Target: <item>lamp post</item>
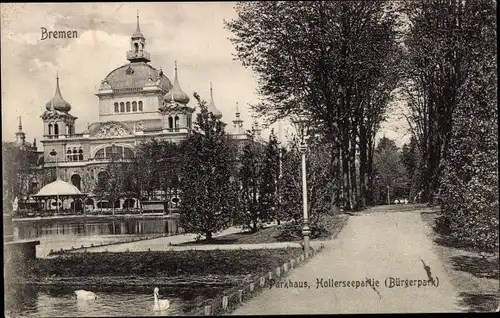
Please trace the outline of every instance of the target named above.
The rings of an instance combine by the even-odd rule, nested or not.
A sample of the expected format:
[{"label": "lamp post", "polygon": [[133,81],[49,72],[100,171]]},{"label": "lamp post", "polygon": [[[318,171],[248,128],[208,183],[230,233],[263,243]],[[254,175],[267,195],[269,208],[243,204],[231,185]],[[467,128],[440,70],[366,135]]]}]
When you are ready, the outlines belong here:
[{"label": "lamp post", "polygon": [[389,185],[387,185],[387,199],[388,205],[390,205],[390,201],[389,190]]},{"label": "lamp post", "polygon": [[[58,178],[58,159],[57,154],[59,153],[53,149],[50,153],[51,156],[55,157],[55,165],[56,177],[56,181]],[[56,198],[56,209],[58,215],[59,213],[59,196],[57,193]]]},{"label": "lamp post", "polygon": [[311,232],[309,226],[307,190],[306,162],[306,149],[307,151],[306,137],[308,125],[308,117],[302,112],[300,115],[293,119],[294,124],[296,124],[300,135],[301,141],[300,147],[302,167],[302,182],[303,204],[303,228],[302,232],[303,236],[304,251],[307,258],[309,250],[309,237]]}]

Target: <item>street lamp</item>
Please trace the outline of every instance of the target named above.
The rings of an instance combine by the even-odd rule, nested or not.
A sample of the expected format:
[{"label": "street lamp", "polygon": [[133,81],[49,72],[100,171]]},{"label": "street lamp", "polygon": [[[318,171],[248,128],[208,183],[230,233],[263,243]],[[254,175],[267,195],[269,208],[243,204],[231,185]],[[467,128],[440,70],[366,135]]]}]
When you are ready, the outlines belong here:
[{"label": "street lamp", "polygon": [[[56,177],[56,181],[58,178],[58,163],[57,150],[56,152],[54,148],[49,154],[54,157],[55,157],[55,163]],[[59,213],[59,196],[57,192],[56,197],[56,209],[58,215]]]},{"label": "street lamp", "polygon": [[300,114],[292,119],[298,130],[301,141],[300,148],[302,163],[302,180],[303,202],[303,215],[304,223],[302,233],[303,233],[304,247],[304,251],[307,258],[309,249],[309,237],[311,232],[309,226],[308,208],[307,199],[307,188],[306,165],[306,151],[307,149],[306,138],[309,120],[307,115],[302,111]]}]

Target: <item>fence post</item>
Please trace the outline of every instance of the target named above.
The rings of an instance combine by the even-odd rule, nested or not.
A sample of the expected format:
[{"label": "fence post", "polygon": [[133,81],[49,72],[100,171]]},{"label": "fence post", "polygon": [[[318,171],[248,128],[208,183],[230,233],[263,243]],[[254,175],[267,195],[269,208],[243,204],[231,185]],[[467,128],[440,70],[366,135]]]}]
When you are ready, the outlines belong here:
[{"label": "fence post", "polygon": [[288,265],[289,264],[285,263],[283,265],[283,271],[286,272],[288,271]]},{"label": "fence post", "polygon": [[249,288],[251,293],[252,292],[254,291],[254,283],[250,283]]},{"label": "fence post", "polygon": [[238,290],[238,298],[240,303],[242,303],[243,299],[242,298],[243,294],[243,290]]},{"label": "fence post", "polygon": [[264,276],[260,278],[260,286],[263,287],[264,287],[265,283],[265,276]]},{"label": "fence post", "polygon": [[272,278],[272,274],[273,276],[272,272],[269,272],[268,275],[268,279],[271,280]]},{"label": "fence post", "polygon": [[223,296],[222,301],[222,307],[224,311],[226,311],[228,307],[228,296]]},{"label": "fence post", "polygon": [[281,268],[279,267],[277,267],[276,271],[276,275],[279,277],[281,273]]},{"label": "fence post", "polygon": [[209,305],[205,306],[204,310],[205,316],[210,316],[211,314],[211,307],[212,306]]}]

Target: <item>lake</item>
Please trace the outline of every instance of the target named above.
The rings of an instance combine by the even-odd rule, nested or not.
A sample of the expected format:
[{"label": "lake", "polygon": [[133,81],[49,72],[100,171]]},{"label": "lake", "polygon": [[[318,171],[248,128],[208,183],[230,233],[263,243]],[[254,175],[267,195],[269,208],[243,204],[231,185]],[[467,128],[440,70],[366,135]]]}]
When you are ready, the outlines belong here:
[{"label": "lake", "polygon": [[100,290],[91,290],[98,295],[98,299],[91,301],[77,300],[73,289],[67,288],[40,286],[18,286],[14,288],[10,288],[5,297],[5,317],[25,317],[29,316],[44,317],[123,316],[156,316],[185,315],[202,301],[214,297],[221,292],[223,288],[201,288],[191,289],[169,288],[164,287],[160,288],[160,299],[170,299],[170,308],[163,312],[153,312],[154,301],[153,294],[153,287],[149,288],[142,287],[112,288],[101,287]]},{"label": "lake", "polygon": [[174,235],[183,231],[178,226],[178,220],[174,217],[159,217],[114,219],[110,218],[68,219],[61,220],[55,219],[45,219],[13,221],[13,233],[20,239],[36,238],[40,240],[40,244],[37,248],[37,257],[45,257],[49,254],[50,250],[70,249],[72,247],[76,247],[118,242],[123,242],[133,237],[142,237],[154,234],[161,234]]}]

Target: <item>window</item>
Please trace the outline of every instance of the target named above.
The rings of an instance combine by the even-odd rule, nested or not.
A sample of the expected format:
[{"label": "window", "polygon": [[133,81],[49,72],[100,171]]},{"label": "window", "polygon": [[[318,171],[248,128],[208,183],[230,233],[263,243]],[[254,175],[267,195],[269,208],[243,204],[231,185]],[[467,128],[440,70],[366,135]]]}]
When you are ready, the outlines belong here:
[{"label": "window", "polygon": [[75,174],[71,176],[71,183],[80,190],[81,190],[81,179],[80,175],[76,174]]},{"label": "window", "polygon": [[79,160],[82,161],[83,161],[83,150],[81,149],[79,149]]},{"label": "window", "polygon": [[135,50],[136,54],[139,50],[139,46],[138,43],[134,43]]},{"label": "window", "polygon": [[53,126],[54,125],[50,124],[49,123],[48,128],[49,132],[48,130],[49,135],[52,135],[53,131]]},{"label": "window", "polygon": [[78,161],[78,152],[76,148],[74,148],[73,151],[73,159],[74,161]]},{"label": "window", "polygon": [[99,159],[104,159],[105,157],[105,149],[99,149],[101,150],[97,151],[97,153],[96,153],[94,158]]},{"label": "window", "polygon": [[135,101],[133,102],[132,103],[132,111],[135,112],[137,111],[137,102]]},{"label": "window", "polygon": [[179,131],[179,117],[177,116],[175,116],[175,124],[174,122],[175,126],[175,131]]},{"label": "window", "polygon": [[143,102],[141,101],[139,101],[139,111],[143,111]]},{"label": "window", "polygon": [[130,106],[130,102],[126,102],[126,112],[130,112],[131,110]]},{"label": "window", "polygon": [[120,104],[120,112],[125,112],[125,105],[122,101]]},{"label": "window", "polygon": [[71,149],[68,149],[67,152],[67,159],[68,161],[72,161],[72,153]]},{"label": "window", "polygon": [[168,128],[171,129],[173,128],[173,118],[170,116],[169,115],[168,122]]},{"label": "window", "polygon": [[54,134],[57,135],[59,134],[58,124],[56,124],[58,123],[54,124]]},{"label": "window", "polygon": [[134,157],[134,154],[132,150],[128,148],[125,148],[124,146],[123,151],[123,158],[126,159],[130,159]]},{"label": "window", "polygon": [[116,101],[114,104],[114,112],[117,113],[119,112],[119,105]]}]

